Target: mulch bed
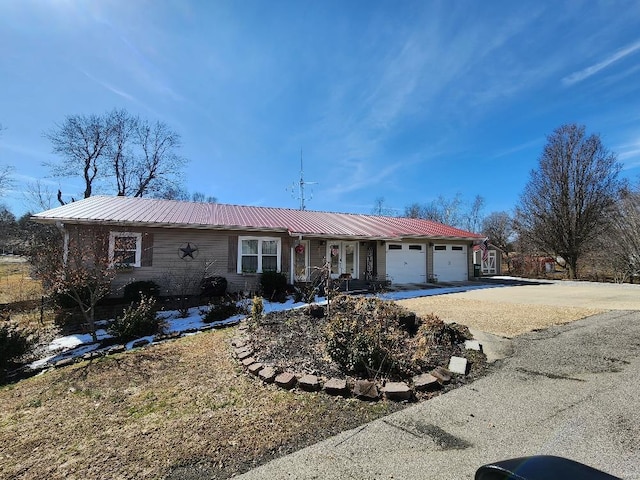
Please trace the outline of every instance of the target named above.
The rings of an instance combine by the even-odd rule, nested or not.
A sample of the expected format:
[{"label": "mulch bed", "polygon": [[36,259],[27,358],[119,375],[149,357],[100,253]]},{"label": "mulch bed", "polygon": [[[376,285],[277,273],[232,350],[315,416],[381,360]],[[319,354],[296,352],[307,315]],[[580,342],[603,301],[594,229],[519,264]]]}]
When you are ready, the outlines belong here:
[{"label": "mulch bed", "polygon": [[[448,366],[451,356],[466,357],[471,365],[468,376],[455,378],[452,387],[465,384],[483,374],[486,369],[486,357],[478,352],[465,350],[463,340],[472,338],[467,328],[462,325],[444,323],[434,316],[415,319],[415,328],[403,328],[397,321],[411,315],[409,311],[398,306],[395,302],[385,301],[370,297],[356,297],[341,295],[330,301],[329,314],[317,319],[312,315],[311,306],[286,311],[267,314],[258,323],[250,322],[249,338],[256,360],[282,371],[316,375],[325,379],[334,378],[366,378],[409,382],[414,375],[429,371],[438,366]],[[359,319],[364,322],[375,321],[385,323],[393,332],[395,343],[393,352],[400,367],[380,370],[370,370],[368,375],[346,369],[333,360],[327,352],[327,329],[331,319],[337,316]]]}]

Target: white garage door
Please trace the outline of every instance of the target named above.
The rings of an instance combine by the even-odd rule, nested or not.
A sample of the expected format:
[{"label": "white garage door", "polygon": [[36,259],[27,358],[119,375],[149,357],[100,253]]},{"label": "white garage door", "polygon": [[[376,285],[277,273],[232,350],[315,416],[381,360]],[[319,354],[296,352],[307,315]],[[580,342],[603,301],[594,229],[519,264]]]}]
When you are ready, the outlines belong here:
[{"label": "white garage door", "polygon": [[386,254],[386,270],[388,278],[395,284],[426,283],[426,244],[421,244],[387,243]]},{"label": "white garage door", "polygon": [[434,255],[433,268],[434,274],[438,280],[443,282],[468,281],[468,269],[467,246],[463,245],[436,244],[434,247]]}]

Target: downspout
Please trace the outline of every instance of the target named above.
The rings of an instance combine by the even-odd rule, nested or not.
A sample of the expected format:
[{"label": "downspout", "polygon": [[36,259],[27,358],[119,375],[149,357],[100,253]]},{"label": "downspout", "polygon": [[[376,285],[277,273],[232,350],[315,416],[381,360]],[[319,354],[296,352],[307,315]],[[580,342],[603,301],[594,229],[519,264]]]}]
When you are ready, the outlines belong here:
[{"label": "downspout", "polygon": [[66,268],[68,257],[69,237],[69,233],[65,228],[63,223],[60,221],[56,221],[55,225],[59,230],[63,238],[63,264]]}]

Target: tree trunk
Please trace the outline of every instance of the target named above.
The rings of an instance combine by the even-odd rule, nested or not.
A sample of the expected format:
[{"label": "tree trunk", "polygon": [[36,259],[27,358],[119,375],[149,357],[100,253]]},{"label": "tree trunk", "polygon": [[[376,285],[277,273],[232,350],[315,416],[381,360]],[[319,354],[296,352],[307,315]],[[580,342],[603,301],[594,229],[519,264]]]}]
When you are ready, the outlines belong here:
[{"label": "tree trunk", "polygon": [[577,279],[577,261],[573,259],[571,260],[567,260],[566,264],[568,269],[568,275],[569,279],[573,280]]}]

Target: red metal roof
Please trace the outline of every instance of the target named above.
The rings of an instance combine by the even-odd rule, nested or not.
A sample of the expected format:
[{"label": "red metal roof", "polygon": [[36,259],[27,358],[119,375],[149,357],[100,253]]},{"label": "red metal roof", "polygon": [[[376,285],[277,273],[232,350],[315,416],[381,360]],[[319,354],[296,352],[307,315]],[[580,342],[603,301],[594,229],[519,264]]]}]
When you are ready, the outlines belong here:
[{"label": "red metal roof", "polygon": [[355,214],[295,210],[291,209],[188,202],[145,198],[93,196],[88,198],[34,215],[33,219],[40,222],[87,223],[99,223],[138,226],[188,228],[283,231],[293,236],[302,236],[391,239],[409,237],[456,238],[475,240],[484,236],[428,220]]}]

